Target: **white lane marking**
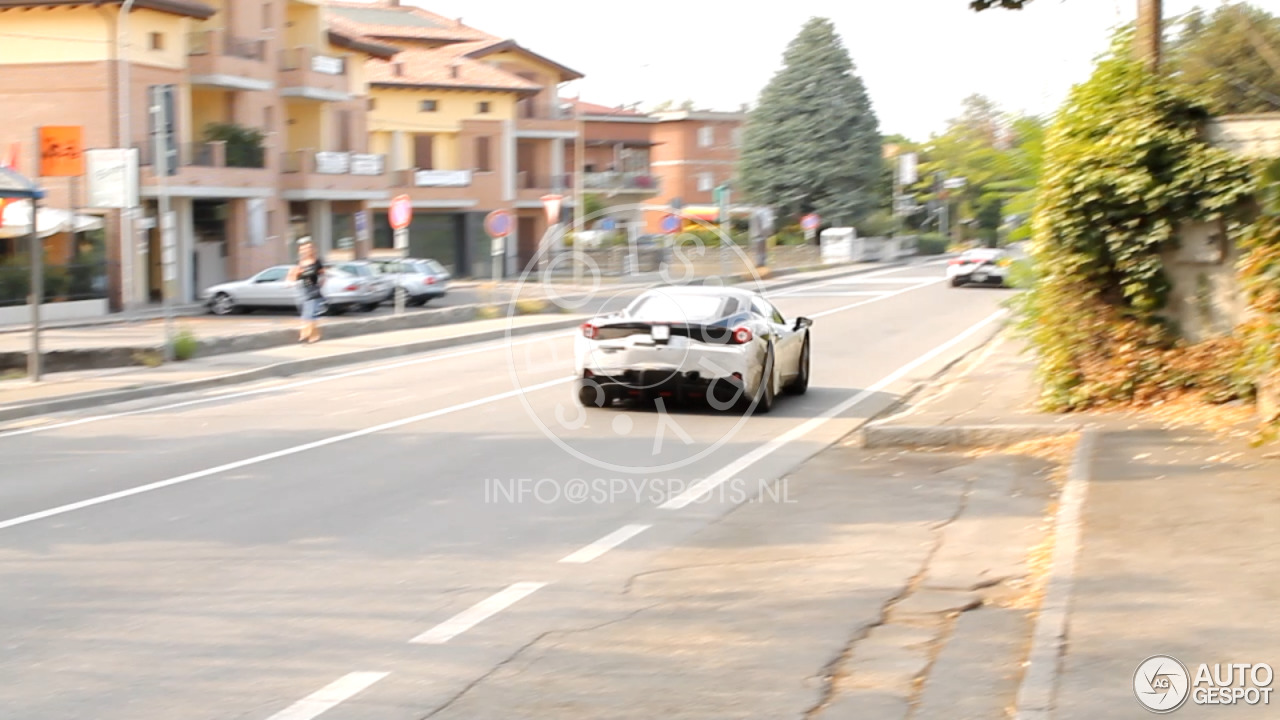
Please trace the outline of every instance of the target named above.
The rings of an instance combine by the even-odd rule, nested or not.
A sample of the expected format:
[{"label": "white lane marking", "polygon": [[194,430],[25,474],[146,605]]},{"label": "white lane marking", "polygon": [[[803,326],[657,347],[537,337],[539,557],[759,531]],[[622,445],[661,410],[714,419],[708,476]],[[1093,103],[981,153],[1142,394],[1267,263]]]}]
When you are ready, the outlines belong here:
[{"label": "white lane marking", "polygon": [[425,357],[388,364],[382,364],[341,373],[249,390],[219,394],[161,406],[88,417],[64,422],[1,432],[0,439],[137,415],[160,412],[214,402],[270,393],[369,374],[461,357],[574,335],[576,331],[552,333],[517,342],[495,341],[464,350],[438,354],[432,354]]},{"label": "white lane marking", "polygon": [[914,291],[943,281],[943,279],[937,279],[921,283],[897,290],[879,295],[870,299],[861,301],[815,313],[808,316],[811,319],[815,319],[845,311]]},{"label": "white lane marking", "polygon": [[651,525],[627,525],[595,541],[560,560],[559,563],[578,564],[585,564],[600,557],[612,549],[652,527]]},{"label": "white lane marking", "polygon": [[861,392],[750,452],[695,484],[684,492],[660,506],[661,509],[682,509],[752,465],[790,443],[799,439],[841,414],[858,405],[912,371],[968,338],[1004,315],[1008,311],[1001,309],[951,339],[905,365]]},{"label": "white lane marking", "polygon": [[861,278],[858,276],[852,276],[833,281],[833,284],[849,285],[868,284],[899,284],[916,283],[935,280],[940,278],[932,276],[911,276],[891,277]]},{"label": "white lane marking", "polygon": [[931,261],[923,263],[900,267],[888,268],[865,273],[844,276],[826,280],[819,280],[789,289],[784,289],[777,292],[770,292],[766,289],[764,294],[769,297],[788,296],[834,285],[845,284],[856,284],[860,281],[866,281],[874,278],[878,278],[895,273],[943,265],[943,261]]},{"label": "white lane marking", "polygon": [[482,601],[411,640],[412,644],[443,644],[543,587],[547,583],[533,582],[520,582],[512,585]]},{"label": "white lane marking", "polygon": [[814,291],[792,294],[786,297],[815,298],[842,297],[871,296],[880,296],[889,294],[892,291],[840,291],[836,290],[826,291]]},{"label": "white lane marking", "polygon": [[0,522],[0,530],[133,496],[285,457],[342,442],[488,404],[513,397],[518,395],[572,382],[576,377],[570,376],[564,378],[481,398],[467,402],[308,443],[303,444],[167,479],[21,516]]},{"label": "white lane marking", "polygon": [[385,672],[353,672],[339,679],[272,716],[268,720],[311,720],[331,709],[337,705],[363,691],[389,674]]}]

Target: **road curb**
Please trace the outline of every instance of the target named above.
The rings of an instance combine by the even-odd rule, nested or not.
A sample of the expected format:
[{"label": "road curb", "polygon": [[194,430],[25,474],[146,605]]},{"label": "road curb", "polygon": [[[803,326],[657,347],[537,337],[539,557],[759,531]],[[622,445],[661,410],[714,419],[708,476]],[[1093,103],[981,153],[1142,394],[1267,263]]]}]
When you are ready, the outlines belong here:
[{"label": "road curb", "polygon": [[1098,430],[1084,430],[1073,455],[1068,477],[1060,499],[1054,525],[1054,546],[1050,570],[1042,602],[1033,627],[1032,646],[1027,658],[1015,705],[1016,720],[1050,720],[1055,703],[1056,688],[1068,633],[1067,622],[1082,531],[1082,512],[1091,478],[1092,463],[1096,450]]},{"label": "road curb", "polygon": [[569,329],[578,326],[581,321],[579,317],[532,326],[510,327],[459,336],[412,342],[398,345],[358,350],[335,355],[282,362],[259,368],[201,379],[73,396],[0,408],[0,421],[10,421],[48,414],[235,385],[396,357],[544,332]]},{"label": "road curb", "polygon": [[949,425],[915,426],[886,423],[867,425],[862,432],[862,447],[869,448],[970,448],[1004,445],[1079,432],[1083,426],[1077,425],[1027,425],[1005,424],[979,425]]}]

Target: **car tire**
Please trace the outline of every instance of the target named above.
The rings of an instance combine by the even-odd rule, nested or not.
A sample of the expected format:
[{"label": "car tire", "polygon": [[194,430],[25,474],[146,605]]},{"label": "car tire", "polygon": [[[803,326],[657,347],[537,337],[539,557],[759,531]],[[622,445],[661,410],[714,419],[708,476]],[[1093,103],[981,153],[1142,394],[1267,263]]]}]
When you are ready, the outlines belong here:
[{"label": "car tire", "polygon": [[809,384],[810,368],[810,336],[806,333],[802,346],[797,377],[786,389],[787,394],[801,395],[806,392]]},{"label": "car tire", "polygon": [[360,306],[360,310],[363,312],[368,313],[375,311],[379,306],[380,303],[367,303]]},{"label": "car tire", "polygon": [[340,316],[345,314],[349,309],[349,307],[345,305],[327,305],[324,315]]},{"label": "car tire", "polygon": [[953,277],[950,282],[951,287],[960,287],[964,284],[964,280],[959,277]]},{"label": "car tire", "polygon": [[754,405],[755,411],[761,414],[767,414],[772,411],[775,399],[775,357],[773,345],[769,344],[766,353],[765,365],[762,373],[761,386],[758,390]]},{"label": "car tire", "polygon": [[606,407],[611,404],[613,399],[606,389],[595,383],[589,383],[583,380],[579,380],[577,384],[578,386],[575,395],[580,406],[585,407],[595,407],[599,408]]},{"label": "car tire", "polygon": [[233,299],[230,295],[224,292],[219,292],[214,297],[210,303],[210,309],[213,314],[224,316],[236,313],[238,309]]}]

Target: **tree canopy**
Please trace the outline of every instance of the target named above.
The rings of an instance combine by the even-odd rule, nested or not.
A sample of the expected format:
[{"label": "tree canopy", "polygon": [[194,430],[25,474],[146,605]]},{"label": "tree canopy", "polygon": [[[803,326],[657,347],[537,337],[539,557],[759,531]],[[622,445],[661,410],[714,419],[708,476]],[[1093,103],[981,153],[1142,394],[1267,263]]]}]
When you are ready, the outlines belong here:
[{"label": "tree canopy", "polygon": [[878,121],[864,86],[831,21],[822,17],[809,20],[785,50],[783,66],[763,90],[757,107],[749,113],[745,126],[739,173],[742,189],[754,200],[777,207],[785,217],[814,211],[832,221],[856,224],[876,209],[883,191],[882,152]]},{"label": "tree canopy", "polygon": [[1210,16],[1198,8],[1182,18],[1180,31],[1169,43],[1167,70],[1193,95],[1200,98],[1214,114],[1240,114],[1280,111],[1280,19],[1249,3],[1238,2],[1217,7]]}]

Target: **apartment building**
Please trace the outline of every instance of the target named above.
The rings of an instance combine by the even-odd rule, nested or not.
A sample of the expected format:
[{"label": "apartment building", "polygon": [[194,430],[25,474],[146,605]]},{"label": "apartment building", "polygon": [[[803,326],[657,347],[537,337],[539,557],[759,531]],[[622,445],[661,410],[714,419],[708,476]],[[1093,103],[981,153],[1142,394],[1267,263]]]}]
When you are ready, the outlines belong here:
[{"label": "apartment building", "polygon": [[[160,301],[164,280],[159,195],[169,197],[175,236],[173,286],[178,302],[194,302],[202,288],[294,258],[298,236],[313,236],[326,252],[345,249],[355,253],[354,217],[371,203],[390,197],[384,157],[367,151],[365,60],[392,56],[397,50],[328,28],[320,0],[136,0],[125,19],[120,2],[79,3],[68,0],[0,0],[0,103],[8,121],[0,126],[0,147],[21,142],[34,163],[34,131],[41,125],[81,125],[85,148],[133,147],[139,149],[141,207],[128,211],[98,211],[105,229],[96,252],[105,257],[106,280],[114,308]],[[151,91],[166,86],[177,167],[168,177],[153,172]],[[70,198],[65,183],[48,181],[49,203],[62,208],[79,206],[84,197]],[[59,253],[57,242],[48,245],[53,263],[75,252]]]},{"label": "apartment building", "polygon": [[[661,191],[654,199],[654,204],[666,206],[681,204],[684,217],[716,222],[719,210],[714,205],[714,191],[717,186],[731,182],[735,174],[742,142],[742,129],[747,116],[745,112],[676,111],[654,113],[652,167],[661,185]],[[647,215],[648,232],[660,232],[662,213],[652,212]]]},{"label": "apartment building", "polygon": [[[605,106],[576,99],[565,99],[565,103],[577,114],[583,133],[581,167],[583,174],[581,186],[585,195],[593,195],[603,208],[596,218],[587,218],[588,227],[607,216],[621,223],[634,223],[641,227],[645,221],[644,208],[660,193],[661,181],[653,172],[651,157],[654,144],[653,131],[658,119],[632,108]],[[571,147],[565,162],[567,167],[578,167],[577,147]]]},{"label": "apartment building", "polygon": [[418,7],[402,6],[394,1],[375,3],[332,2],[326,11],[332,28],[380,44],[390,44],[400,50],[392,59],[369,59],[366,68],[371,94],[368,124],[372,149],[388,158],[394,194],[409,195],[415,211],[406,247],[396,247],[386,216],[387,201],[374,201],[374,253],[432,256],[460,275],[490,275],[490,244],[482,228],[485,215],[496,209],[510,210],[516,219],[512,241],[507,244],[506,273],[519,273],[535,258],[547,228],[543,195],[562,194],[564,212],[570,212],[576,201],[566,160],[579,131],[572,109],[560,101],[560,85],[584,76],[510,39],[498,37]]}]

